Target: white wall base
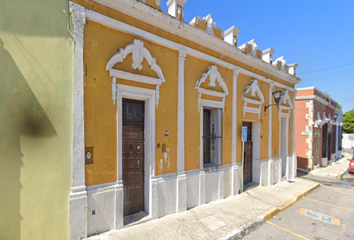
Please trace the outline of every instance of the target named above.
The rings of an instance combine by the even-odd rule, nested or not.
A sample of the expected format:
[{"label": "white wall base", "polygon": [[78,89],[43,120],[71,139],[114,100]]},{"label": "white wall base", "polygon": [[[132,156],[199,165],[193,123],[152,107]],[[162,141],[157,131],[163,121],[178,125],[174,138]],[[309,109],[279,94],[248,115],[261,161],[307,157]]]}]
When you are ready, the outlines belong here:
[{"label": "white wall base", "polygon": [[182,212],[187,210],[187,179],[186,174],[179,174],[177,177],[177,191],[176,195],[177,197],[176,212]]},{"label": "white wall base", "polygon": [[114,228],[117,229],[122,229],[124,225],[123,210],[124,212],[124,196],[123,181],[121,180],[117,182],[117,183],[115,186],[115,211],[114,209],[115,215],[115,219]]},{"label": "white wall base", "polygon": [[236,196],[239,192],[240,188],[239,173],[239,166],[237,164],[233,164],[231,170],[231,196]]},{"label": "white wall base", "polygon": [[97,232],[101,233],[107,231],[114,229],[119,229],[123,228],[123,202],[124,196],[122,180],[118,182],[114,183],[103,184],[91,186],[88,189],[88,196],[87,200],[88,205],[87,218],[87,234],[90,235],[94,234]]},{"label": "white wall base", "polygon": [[269,165],[269,161],[270,159],[257,160],[253,159],[252,177],[252,181],[262,186],[268,186],[270,182]]},{"label": "white wall base", "polygon": [[114,184],[113,186],[105,187],[97,189],[92,190],[88,190],[88,200],[87,223],[87,232],[89,236],[97,232],[101,233],[115,228],[114,224],[115,212],[115,189]]},{"label": "white wall base", "polygon": [[176,201],[177,185],[177,178],[176,174],[171,176],[162,176],[157,178],[158,182],[158,217],[161,217],[166,215],[171,214],[176,212],[176,207],[177,199]]},{"label": "white wall base", "polygon": [[321,161],[321,167],[327,167],[328,163],[328,159],[326,158],[322,158]]},{"label": "white wall base", "polygon": [[282,178],[282,160],[279,158],[272,158],[274,159],[269,159],[253,160],[252,179],[253,182],[257,183],[261,186],[268,186],[273,185],[279,182],[281,182]]},{"label": "white wall base", "polygon": [[70,194],[69,205],[69,239],[71,240],[75,240],[85,238],[87,237],[87,193],[84,185],[81,190],[73,192],[73,189]]},{"label": "white wall base", "polygon": [[[232,188],[234,196],[238,194],[240,187],[239,172],[240,168],[237,164],[202,170],[195,170],[179,174],[171,174],[161,175],[151,178],[149,187],[150,191],[149,209],[145,210],[152,219],[174,213],[181,212],[199,205],[223,199],[232,195]],[[83,231],[75,235],[75,239],[80,239],[76,236],[86,237],[86,236],[111,230],[123,228],[123,217],[124,197],[122,180],[116,183],[110,183],[90,186],[87,191],[88,198],[85,193],[82,198],[75,198],[72,202],[78,212],[83,211],[84,213],[78,223],[82,224]],[[74,219],[77,220],[78,213]],[[76,229],[81,229],[77,226]]]},{"label": "white wall base", "polygon": [[287,157],[287,168],[286,179],[289,180],[295,180],[297,173],[297,159],[296,155],[291,155]]},{"label": "white wall base", "polygon": [[277,159],[273,159],[273,184],[275,184],[281,182],[282,176],[281,172],[282,170],[282,163],[280,159],[281,158],[275,158]]},{"label": "white wall base", "polygon": [[150,193],[149,210],[151,212],[148,212],[149,216],[153,219],[159,218],[158,217],[159,195],[159,191],[158,180],[155,178],[151,179],[150,180]]}]

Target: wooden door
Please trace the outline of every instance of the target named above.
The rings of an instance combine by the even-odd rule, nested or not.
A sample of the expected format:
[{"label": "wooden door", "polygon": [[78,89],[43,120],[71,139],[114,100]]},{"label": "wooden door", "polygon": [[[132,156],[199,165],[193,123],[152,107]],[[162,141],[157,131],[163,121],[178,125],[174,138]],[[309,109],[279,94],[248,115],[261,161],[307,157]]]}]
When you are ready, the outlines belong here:
[{"label": "wooden door", "polygon": [[243,178],[244,184],[249,183],[247,182],[252,182],[252,171],[253,151],[252,132],[252,123],[250,122],[244,122],[243,125],[247,127],[247,140],[244,144],[244,167],[243,172],[244,170]]},{"label": "wooden door", "polygon": [[122,133],[123,141],[122,145],[123,165],[122,167],[123,171],[124,202],[124,216],[130,215],[144,210],[144,102],[141,102],[129,100],[123,100],[123,135]]},{"label": "wooden door", "polygon": [[328,133],[327,144],[327,160],[330,161],[331,159],[331,147],[332,137],[331,133]]},{"label": "wooden door", "polygon": [[327,156],[327,136],[328,138],[327,129],[327,124],[324,124],[322,128],[323,129],[322,132],[322,158],[326,158]]}]

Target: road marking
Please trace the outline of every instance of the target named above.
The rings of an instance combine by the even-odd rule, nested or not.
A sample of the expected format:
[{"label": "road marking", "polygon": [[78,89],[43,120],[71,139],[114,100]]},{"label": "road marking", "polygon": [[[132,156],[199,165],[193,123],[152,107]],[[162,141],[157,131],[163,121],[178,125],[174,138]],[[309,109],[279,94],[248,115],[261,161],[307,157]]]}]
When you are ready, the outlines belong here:
[{"label": "road marking", "polygon": [[331,217],[331,216],[316,212],[315,211],[302,208],[298,211],[303,215],[323,222],[338,226],[340,225],[340,220],[334,217]]},{"label": "road marking", "polygon": [[282,230],[294,235],[302,239],[307,240],[311,240],[307,238],[300,235],[289,230],[285,228],[275,224],[271,222],[267,221],[266,223],[267,223]]},{"label": "road marking", "polygon": [[313,199],[305,197],[304,198],[304,199],[315,202],[324,204],[330,206],[339,208],[350,211],[354,212],[354,209],[342,207],[337,205],[335,205],[328,203]]}]

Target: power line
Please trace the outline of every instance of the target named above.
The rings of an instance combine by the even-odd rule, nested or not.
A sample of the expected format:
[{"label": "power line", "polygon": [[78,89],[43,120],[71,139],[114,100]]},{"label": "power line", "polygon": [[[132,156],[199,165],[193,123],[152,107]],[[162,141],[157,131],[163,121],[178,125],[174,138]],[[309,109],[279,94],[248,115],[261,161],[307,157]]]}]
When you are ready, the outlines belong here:
[{"label": "power line", "polygon": [[348,69],[350,70],[345,70],[341,72],[337,73],[329,74],[324,75],[310,78],[303,78],[301,79],[307,81],[305,82],[310,81],[315,79],[319,79],[320,78],[324,80],[322,81],[331,80],[331,81],[334,79],[325,79],[331,76],[337,75],[335,76],[342,75],[343,73],[347,74],[353,72],[354,69]]},{"label": "power line", "polygon": [[330,67],[322,69],[315,70],[301,73],[297,73],[300,74],[304,74],[316,72],[327,70],[337,68],[346,66],[351,65],[353,65],[354,63],[354,62],[350,63],[349,63],[341,65]]}]

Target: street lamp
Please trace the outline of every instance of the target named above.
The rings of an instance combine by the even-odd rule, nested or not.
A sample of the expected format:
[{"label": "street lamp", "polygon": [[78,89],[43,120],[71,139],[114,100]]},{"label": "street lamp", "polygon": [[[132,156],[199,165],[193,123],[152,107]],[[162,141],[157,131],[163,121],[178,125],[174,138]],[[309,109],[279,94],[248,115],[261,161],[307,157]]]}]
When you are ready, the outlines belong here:
[{"label": "street lamp", "polygon": [[333,119],[335,123],[338,118],[338,114],[336,112],[334,115],[333,113]]},{"label": "street lamp", "polygon": [[279,104],[282,92],[282,91],[277,89],[273,92],[272,93],[275,103],[276,101],[276,104],[271,104],[267,106],[266,105],[264,111],[266,111],[268,107],[276,105],[278,108],[279,106]]}]

